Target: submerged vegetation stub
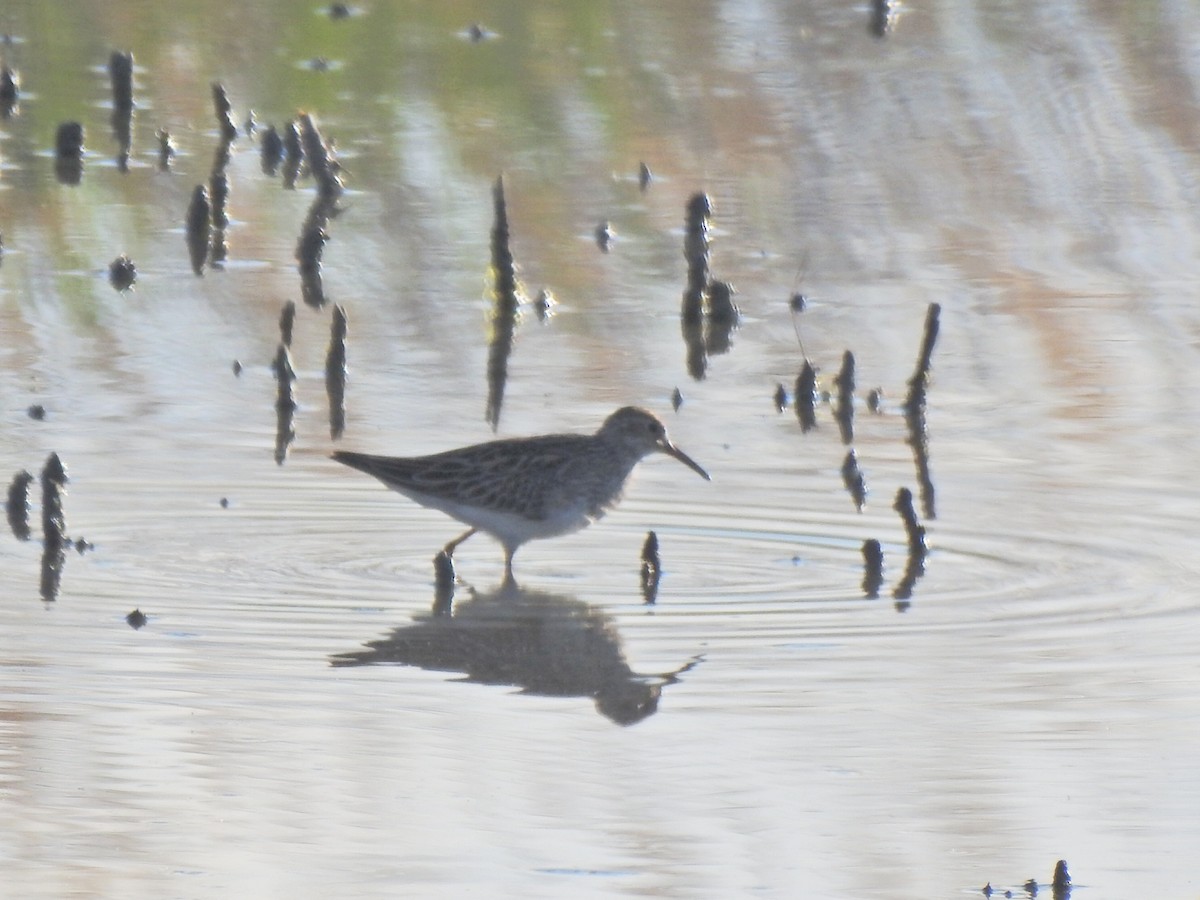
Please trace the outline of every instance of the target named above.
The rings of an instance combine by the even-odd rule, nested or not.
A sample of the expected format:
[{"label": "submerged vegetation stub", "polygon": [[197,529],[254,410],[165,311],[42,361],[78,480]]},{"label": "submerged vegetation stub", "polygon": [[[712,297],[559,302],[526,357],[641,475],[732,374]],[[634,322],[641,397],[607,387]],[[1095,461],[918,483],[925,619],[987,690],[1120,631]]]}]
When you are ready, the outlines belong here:
[{"label": "submerged vegetation stub", "polygon": [[56,132],[55,147],[55,174],[60,183],[68,185],[78,185],[82,179],[85,147],[85,130],[81,122],[69,121],[59,125]]},{"label": "submerged vegetation stub", "polygon": [[202,276],[208,260],[212,230],[211,213],[208,189],[205,185],[195,185],[188,207],[185,224],[185,233],[192,269],[196,276]]}]

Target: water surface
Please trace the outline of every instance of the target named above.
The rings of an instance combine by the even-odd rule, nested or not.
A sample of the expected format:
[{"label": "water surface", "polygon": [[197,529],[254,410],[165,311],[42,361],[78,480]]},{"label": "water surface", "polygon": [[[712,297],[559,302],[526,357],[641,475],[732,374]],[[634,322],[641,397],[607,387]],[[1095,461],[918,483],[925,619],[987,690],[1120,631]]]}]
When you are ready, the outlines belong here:
[{"label": "water surface", "polygon": [[[1067,859],[1081,898],[1193,897],[1199,791],[1194,537],[1197,532],[1197,251],[1196,10],[1185,4],[938,2],[899,5],[883,39],[871,35],[869,9],[841,3],[370,3],[342,21],[306,4],[28,3],[0,13],[4,59],[23,74],[20,114],[0,123],[0,452],[7,478],[58,453],[69,471],[66,532],[95,546],[67,556],[56,601],[39,599],[40,488],[34,490],[34,540],[0,539],[0,854],[12,896],[972,896],[986,883],[1015,890]],[[329,460],[333,448],[416,455],[505,435],[592,430],[616,406],[648,405],[714,481],[663,458],[643,464],[624,504],[588,531],[521,549],[517,589],[501,590],[503,552],[485,536],[461,546],[452,615],[436,615],[432,555],[461,528]],[[208,179],[218,144],[210,82],[265,126],[310,111],[336,146],[347,188],[323,254],[323,288],[349,318],[346,434],[332,440],[323,374],[332,313],[304,307],[294,254],[313,181],[286,192],[244,134],[231,147],[228,261],[195,277],[182,231],[191,190]],[[742,324],[699,381],[690,374],[680,320],[685,204],[699,190],[712,198],[711,273],[736,285]],[[560,302],[544,324],[528,309],[517,327],[497,429],[487,423],[492,183],[504,174],[514,252],[529,296],[548,286]],[[907,602],[891,596],[906,566],[906,535],[892,498],[918,482],[902,407],[930,302],[942,308],[926,415],[935,509],[917,506],[931,552]],[[855,450],[870,493],[860,514],[841,481],[845,446],[827,404],[809,433],[771,401],[780,382],[791,393],[806,352],[828,391],[848,349],[856,359]],[[278,317],[295,300],[295,441],[275,464]],[[106,63],[116,48],[135,53],[133,147],[128,173],[118,171]],[[53,135],[69,119],[85,124],[87,153],[77,187],[55,181]],[[657,532],[664,573],[654,605],[642,602],[639,553],[648,530]],[[872,537],[884,548],[882,596],[864,598],[861,544]],[[123,252],[138,264],[134,291],[115,292],[106,269]],[[157,169],[156,129],[169,129],[180,151],[168,173]],[[606,255],[592,237],[603,220],[617,233]]]}]

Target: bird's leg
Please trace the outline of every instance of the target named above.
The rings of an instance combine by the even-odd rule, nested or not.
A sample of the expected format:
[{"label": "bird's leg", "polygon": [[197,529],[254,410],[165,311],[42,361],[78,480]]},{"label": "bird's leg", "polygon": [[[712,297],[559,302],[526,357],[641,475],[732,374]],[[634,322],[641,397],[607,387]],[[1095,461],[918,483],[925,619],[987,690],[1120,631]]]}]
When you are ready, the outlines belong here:
[{"label": "bird's leg", "polygon": [[514,577],[512,563],[516,548],[505,547],[505,567],[504,586],[515,586],[516,582]]},{"label": "bird's leg", "polygon": [[477,528],[471,528],[444,546],[443,551],[449,559],[451,558],[456,547],[463,542],[476,533]]}]

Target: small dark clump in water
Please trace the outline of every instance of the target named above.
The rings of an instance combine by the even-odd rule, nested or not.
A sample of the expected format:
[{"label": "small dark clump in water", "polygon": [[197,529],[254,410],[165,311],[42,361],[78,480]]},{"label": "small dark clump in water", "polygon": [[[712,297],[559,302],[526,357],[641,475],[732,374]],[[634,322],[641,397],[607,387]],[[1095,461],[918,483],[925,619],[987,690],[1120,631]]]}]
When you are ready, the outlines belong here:
[{"label": "small dark clump in water", "polygon": [[596,228],[594,234],[595,240],[598,247],[603,253],[608,253],[615,237],[615,233],[609,222],[606,220],[600,223]]},{"label": "small dark clump in water", "polygon": [[242,363],[238,360],[235,359],[232,365],[232,370],[235,376],[240,376],[243,369]]},{"label": "small dark clump in water", "polygon": [[30,418],[39,421],[45,420],[46,415],[46,408],[41,404],[33,404],[27,408],[27,413]]},{"label": "small dark clump in water", "polygon": [[134,630],[138,630],[145,626],[148,620],[146,615],[139,610],[141,609],[135,609],[126,616],[126,621]]},{"label": "small dark clump in water", "polygon": [[172,137],[168,130],[164,128],[159,128],[156,132],[156,137],[159,146],[158,153],[158,166],[161,171],[168,171],[176,155],[177,150]]},{"label": "small dark clump in water", "polygon": [[134,262],[126,255],[121,255],[112,261],[109,267],[109,279],[112,286],[119,292],[131,290],[137,279],[137,271]]},{"label": "small dark clump in water", "polygon": [[543,288],[539,292],[533,303],[536,314],[540,322],[546,323],[553,315],[554,308],[557,306],[557,301],[552,292],[548,288]]},{"label": "small dark clump in water", "polygon": [[260,160],[263,173],[272,177],[276,175],[285,155],[284,143],[274,125],[268,125],[260,140]]},{"label": "small dark clump in water", "polygon": [[644,161],[639,164],[638,182],[640,190],[643,191],[647,190],[653,178],[651,171]]},{"label": "small dark clump in water", "polygon": [[677,412],[682,405],[684,401],[683,395],[677,386],[673,391],[671,399],[673,410]]},{"label": "small dark clump in water", "polygon": [[1060,859],[1056,864],[1053,876],[1052,884],[1053,900],[1068,900],[1071,892],[1071,877],[1065,860]]},{"label": "small dark clump in water", "polygon": [[777,412],[782,413],[787,407],[789,400],[785,387],[782,383],[778,383],[773,399],[774,404]]},{"label": "small dark clump in water", "polygon": [[227,497],[222,497],[219,502],[221,507],[224,509],[228,509],[230,502]]},{"label": "small dark clump in water", "polygon": [[352,10],[346,3],[332,3],[327,11],[329,17],[333,20],[341,20],[349,18],[352,14]]}]

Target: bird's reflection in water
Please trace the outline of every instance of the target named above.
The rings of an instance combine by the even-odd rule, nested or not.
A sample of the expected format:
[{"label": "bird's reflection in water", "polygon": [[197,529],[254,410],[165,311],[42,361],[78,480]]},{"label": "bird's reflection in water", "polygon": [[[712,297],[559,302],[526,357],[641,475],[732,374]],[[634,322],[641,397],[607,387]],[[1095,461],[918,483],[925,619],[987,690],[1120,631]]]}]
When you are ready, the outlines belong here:
[{"label": "bird's reflection in water", "polygon": [[466,680],[483,684],[516,686],[528,694],[564,697],[592,697],[599,712],[620,725],[633,725],[656,712],[663,687],[678,681],[680,676],[699,662],[699,656],[673,672],[649,675],[634,673],[626,662],[614,620],[603,611],[571,596],[528,590],[511,581],[489,594],[472,591],[470,599],[450,605],[441,598],[435,599],[433,611],[416,617],[412,624],[398,627],[385,637],[367,643],[363,650],[332,656],[332,666],[400,664],[436,671],[462,673]]}]

